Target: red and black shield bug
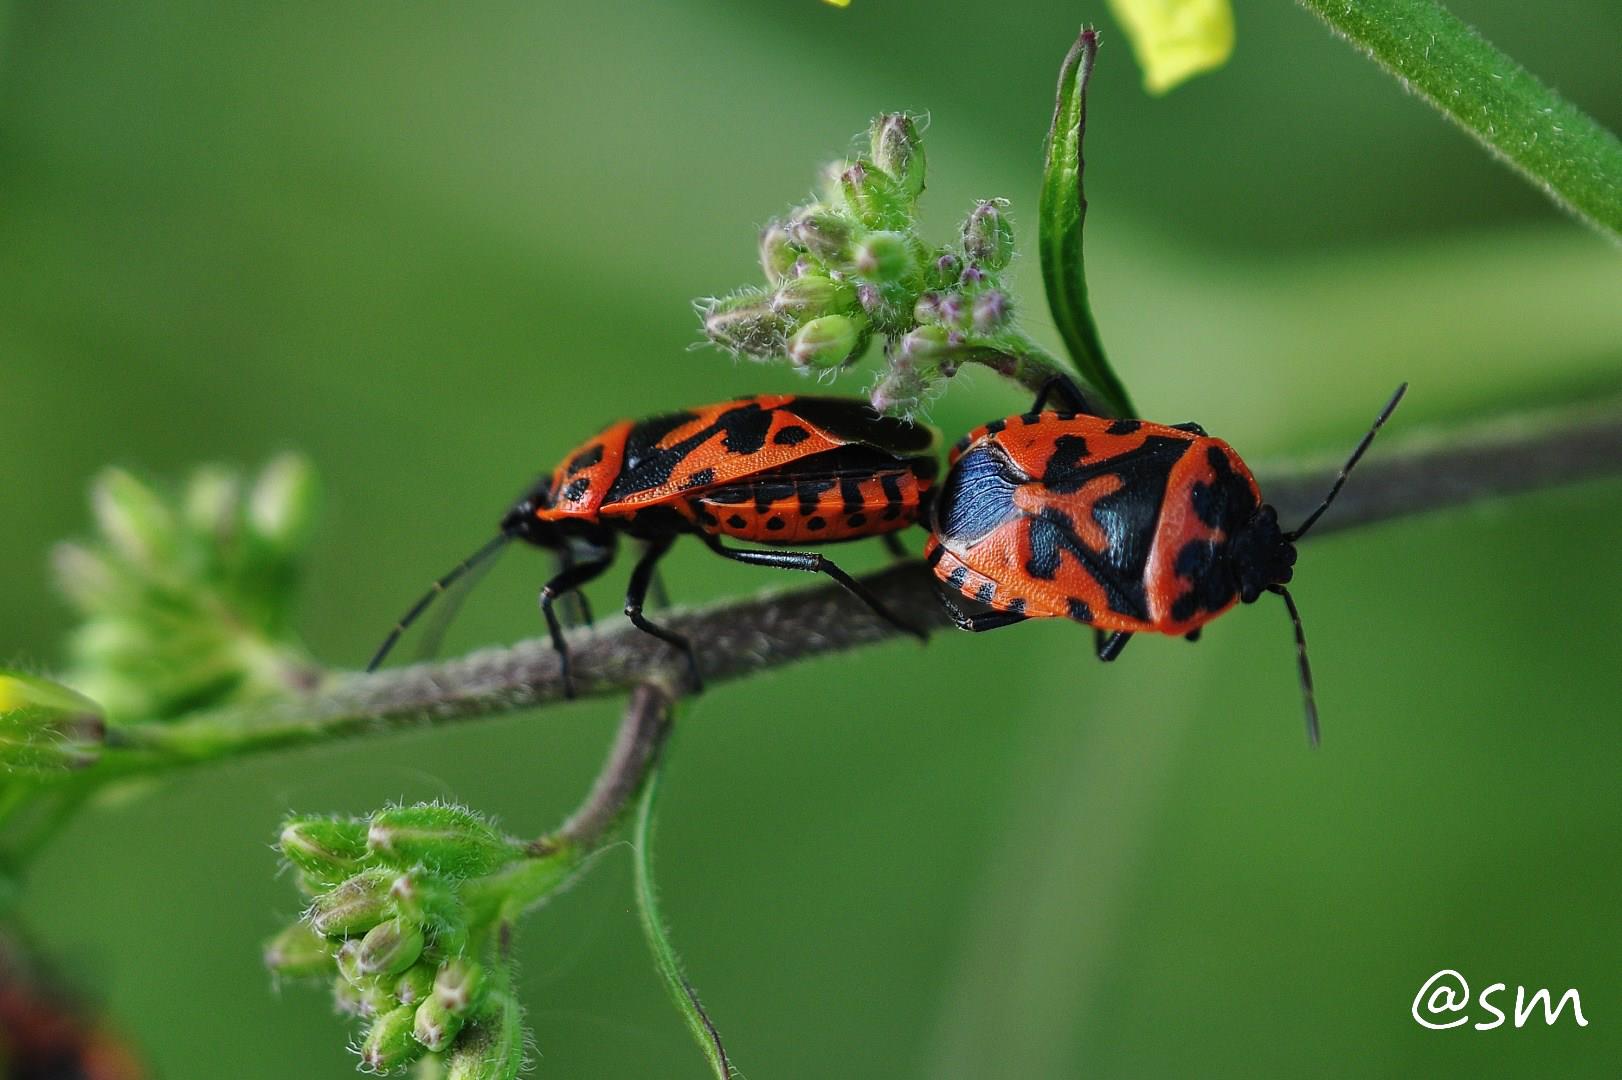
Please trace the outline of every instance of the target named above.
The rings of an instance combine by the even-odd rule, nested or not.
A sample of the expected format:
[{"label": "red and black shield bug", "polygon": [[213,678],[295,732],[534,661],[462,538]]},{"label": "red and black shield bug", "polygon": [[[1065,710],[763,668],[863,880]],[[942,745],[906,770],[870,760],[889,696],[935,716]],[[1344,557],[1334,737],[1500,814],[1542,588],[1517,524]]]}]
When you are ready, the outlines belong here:
[{"label": "red and black shield bug", "polygon": [[[949,613],[961,628],[979,632],[1038,617],[1065,617],[1093,626],[1098,659],[1113,661],[1134,633],[1152,632],[1196,639],[1202,626],[1240,601],[1251,603],[1266,591],[1282,596],[1294,626],[1309,738],[1318,743],[1318,720],[1300,615],[1285,585],[1292,578],[1296,542],[1318,521],[1407,389],[1399,387],[1348,460],[1320,505],[1295,530],[1283,531],[1246,464],[1226,442],[1209,436],[1196,423],[1171,426],[1093,416],[1080,392],[1066,380],[1057,380],[1042,391],[1029,413],[995,421],[971,432],[955,446],[934,507],[926,555]],[[1064,411],[1041,411],[1050,395],[1061,399]]]},{"label": "red and black shield bug", "polygon": [[739,562],[827,574],[866,603],[878,616],[922,638],[833,562],[814,552],[740,549],[723,545],[721,536],[780,546],[835,542],[890,534],[917,522],[938,469],[934,430],[877,414],[859,400],[765,394],[609,426],[570,453],[551,475],[537,482],[504,516],[497,536],[436,583],[396,624],[366,669],[377,669],[406,629],[453,583],[516,539],[556,552],[560,569],[540,591],[540,606],[562,664],[566,688],[573,693],[568,650],[554,602],[607,571],[622,535],[640,542],[643,549],[630,575],[624,611],[635,625],[684,653],[695,685],[701,681],[691,642],[649,620],[642,614],[657,563],[682,533],[696,534],[716,553]]}]

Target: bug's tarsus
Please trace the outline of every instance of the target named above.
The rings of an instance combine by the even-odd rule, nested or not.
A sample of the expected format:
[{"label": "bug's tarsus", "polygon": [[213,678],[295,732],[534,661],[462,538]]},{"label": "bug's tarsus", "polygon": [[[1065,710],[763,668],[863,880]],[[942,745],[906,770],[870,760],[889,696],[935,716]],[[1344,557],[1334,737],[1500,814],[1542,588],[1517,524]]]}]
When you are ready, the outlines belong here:
[{"label": "bug's tarsus", "polygon": [[1105,662],[1112,662],[1119,656],[1125,645],[1132,637],[1134,633],[1127,631],[1117,631],[1111,634],[1107,634],[1102,630],[1095,628],[1094,632],[1095,642],[1095,650],[1098,660]]},{"label": "bug's tarsus", "polygon": [[1304,703],[1307,733],[1310,745],[1315,748],[1319,746],[1321,741],[1319,721],[1303,626],[1298,609],[1289,591],[1281,585],[1272,585],[1269,589],[1283,598],[1293,625],[1297,649],[1299,674]]},{"label": "bug's tarsus", "polygon": [[1344,485],[1351,471],[1367,450],[1377,434],[1392,414],[1409,386],[1405,381],[1399,386],[1340,471],[1329,491],[1320,504],[1296,529],[1283,535],[1286,540],[1293,543],[1303,537],[1329,507]]},{"label": "bug's tarsus", "polygon": [[503,549],[513,539],[514,533],[504,531],[489,541],[448,573],[436,580],[430,588],[401,618],[387,636],[364,670],[371,672],[379,668],[405,632],[431,605],[436,599],[465,574]]},{"label": "bug's tarsus", "polygon": [[949,616],[959,629],[978,633],[996,629],[1026,621],[1029,617],[1023,614],[1004,610],[990,609],[979,612],[968,612],[957,602],[958,598],[950,594],[937,583],[936,588],[938,597]]}]

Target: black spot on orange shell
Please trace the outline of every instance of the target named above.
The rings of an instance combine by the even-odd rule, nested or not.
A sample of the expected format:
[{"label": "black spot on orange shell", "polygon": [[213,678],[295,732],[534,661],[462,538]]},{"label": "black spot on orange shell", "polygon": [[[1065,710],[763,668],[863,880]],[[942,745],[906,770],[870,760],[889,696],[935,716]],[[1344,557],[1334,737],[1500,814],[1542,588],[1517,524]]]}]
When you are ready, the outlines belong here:
[{"label": "black spot on orange shell", "polygon": [[604,448],[602,444],[596,444],[582,451],[569,461],[566,467],[566,472],[571,475],[598,464],[603,460]]},{"label": "black spot on orange shell", "polygon": [[985,604],[990,604],[996,594],[996,588],[994,583],[988,580],[982,583],[976,591],[975,599],[979,602]]},{"label": "black spot on orange shell", "polygon": [[817,531],[826,527],[826,520],[820,516],[811,516],[806,522],[807,528],[812,531]]},{"label": "black spot on orange shell", "polygon": [[791,446],[797,445],[810,437],[810,432],[804,427],[797,425],[787,425],[780,429],[773,437],[773,442],[778,445]]},{"label": "black spot on orange shell", "polygon": [[1115,421],[1106,429],[1106,433],[1112,435],[1128,435],[1137,432],[1142,426],[1142,422],[1137,420],[1122,419]]},{"label": "black spot on orange shell", "polygon": [[947,583],[955,588],[961,588],[967,577],[968,572],[966,566],[958,565],[950,572],[947,578]]},{"label": "black spot on orange shell", "polygon": [[728,517],[727,522],[729,526],[735,529],[743,529],[747,524],[746,519],[738,514],[733,514]]},{"label": "black spot on orange shell", "polygon": [[716,475],[714,468],[706,468],[695,471],[682,484],[683,489],[706,486],[714,483]]},{"label": "black spot on orange shell", "polygon": [[785,526],[785,521],[780,517],[774,515],[767,520],[766,524],[766,528],[771,531],[781,531]]},{"label": "black spot on orange shell", "polygon": [[865,514],[858,512],[850,515],[847,520],[848,526],[852,528],[862,528],[867,522],[867,518]]},{"label": "black spot on orange shell", "polygon": [[1070,618],[1077,621],[1090,624],[1093,620],[1093,614],[1089,606],[1085,601],[1078,598],[1067,598],[1067,613]]},{"label": "black spot on orange shell", "polygon": [[586,477],[580,477],[570,482],[564,489],[562,493],[562,499],[567,502],[577,502],[590,490],[590,479]]}]

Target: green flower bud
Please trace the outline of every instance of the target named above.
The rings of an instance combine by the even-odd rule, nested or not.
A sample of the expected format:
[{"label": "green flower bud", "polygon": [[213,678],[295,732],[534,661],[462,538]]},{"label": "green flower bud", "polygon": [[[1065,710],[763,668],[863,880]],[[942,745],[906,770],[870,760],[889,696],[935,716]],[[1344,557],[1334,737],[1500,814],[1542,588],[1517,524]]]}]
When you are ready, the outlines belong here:
[{"label": "green flower bud", "polygon": [[175,551],[178,531],[175,516],[158,495],[128,472],[114,468],[102,472],[92,487],[92,506],[101,532],[119,555],[145,568],[154,568],[168,561]]},{"label": "green flower bud", "polygon": [[358,988],[370,985],[371,981],[360,967],[360,940],[351,938],[344,941],[333,956],[338,973],[345,981]]},{"label": "green flower bud", "polygon": [[785,343],[787,325],[784,319],[774,311],[764,294],[751,290],[729,298],[711,300],[704,305],[701,313],[704,333],[711,343],[732,353],[759,358],[770,358],[781,354]]},{"label": "green flower bud", "polygon": [[961,257],[954,253],[945,252],[940,254],[932,261],[927,278],[932,287],[940,289],[957,284],[964,265]]},{"label": "green flower bud", "polygon": [[768,283],[776,284],[789,275],[799,255],[792,245],[788,231],[781,222],[772,221],[761,232],[759,242],[759,256],[762,269]]},{"label": "green flower bud", "polygon": [[306,923],[299,922],[291,925],[265,943],[263,950],[264,963],[269,970],[278,975],[295,978],[325,975],[333,969],[334,959],[328,942],[313,931]]},{"label": "green flower bud", "polygon": [[881,281],[900,281],[914,268],[906,235],[897,232],[878,231],[867,234],[856,248],[854,254],[854,264],[856,271],[864,276]]},{"label": "green flower bud", "polygon": [[813,205],[798,212],[790,221],[789,230],[795,243],[814,256],[835,265],[848,263],[854,223],[843,215],[822,206]]},{"label": "green flower bud", "polygon": [[400,1006],[373,1019],[360,1050],[363,1070],[380,1073],[388,1072],[411,1063],[423,1052],[423,1046],[412,1035],[416,1011],[408,1006]]},{"label": "green flower bud", "polygon": [[486,972],[482,964],[465,957],[455,957],[442,964],[437,973],[433,989],[433,996],[448,1013],[464,1016],[478,1006],[487,988]]},{"label": "green flower bud", "polygon": [[812,320],[800,328],[789,342],[788,355],[794,363],[803,367],[832,368],[841,366],[857,358],[867,343],[866,324],[853,316],[829,315]]},{"label": "green flower bud", "polygon": [[410,868],[419,864],[437,872],[459,878],[483,875],[524,854],[522,845],[497,831],[481,817],[462,807],[437,804],[418,804],[385,809],[373,815],[367,837],[368,847],[377,858],[400,868]]},{"label": "green flower bud", "polygon": [[873,122],[869,133],[872,159],[875,165],[893,179],[904,194],[916,200],[925,187],[925,158],[923,144],[913,120],[906,113],[881,114]]},{"label": "green flower bud", "polygon": [[425,945],[422,929],[397,917],[385,921],[372,928],[361,940],[357,960],[360,969],[364,974],[388,977],[403,972],[417,961]]},{"label": "green flower bud", "polygon": [[106,731],[99,705],[79,693],[46,679],[0,670],[0,774],[23,774],[44,775],[93,763]]},{"label": "green flower bud", "polygon": [[359,1014],[362,1018],[371,1019],[384,1015],[398,1008],[399,1004],[394,998],[390,987],[384,985],[375,979],[365,979],[356,986],[359,997]]},{"label": "green flower bud", "polygon": [[422,867],[400,875],[391,886],[390,895],[401,915],[425,928],[431,935],[440,951],[446,954],[457,954],[466,947],[468,928],[468,914],[459,896],[449,883]]},{"label": "green flower bud", "polygon": [[431,962],[419,961],[399,976],[395,981],[391,990],[394,999],[403,1005],[420,1004],[432,996],[437,969]]},{"label": "green flower bud", "polygon": [[1014,236],[1012,224],[1007,215],[1008,200],[999,198],[981,201],[964,222],[962,233],[963,249],[969,260],[992,270],[1003,269],[1012,257],[1014,247]]},{"label": "green flower bud", "polygon": [[509,995],[501,994],[492,997],[492,1008],[464,1031],[451,1050],[445,1080],[515,1080],[524,1065],[524,1033],[517,1005]]},{"label": "green flower bud", "polygon": [[462,1015],[449,1012],[436,998],[430,997],[420,1003],[416,1010],[413,1031],[418,1042],[431,1051],[437,1052],[445,1050],[457,1036],[465,1022]]},{"label": "green flower bud", "polygon": [[774,311],[794,319],[813,318],[827,314],[833,314],[848,310],[855,304],[855,293],[850,285],[821,274],[809,273],[786,281],[773,294],[771,303]]},{"label": "green flower bud", "polygon": [[363,821],[310,815],[289,817],[283,824],[278,843],[279,850],[294,866],[320,880],[332,883],[343,880],[357,871],[366,855],[367,824]]},{"label": "green flower bud", "polygon": [[240,505],[240,478],[234,470],[218,466],[205,465],[196,468],[188,479],[182,504],[182,515],[188,529],[221,543],[234,543],[237,538],[238,509]]},{"label": "green flower bud", "polygon": [[327,937],[344,937],[365,933],[388,917],[389,889],[395,875],[392,871],[382,868],[370,868],[350,877],[331,890],[316,897],[309,910],[307,918],[314,931]]},{"label": "green flower bud", "polygon": [[274,458],[261,470],[248,502],[248,522],[254,533],[278,552],[291,552],[303,547],[312,531],[318,507],[319,487],[315,471],[309,461],[301,455],[288,453]]},{"label": "green flower bud", "polygon": [[341,975],[333,980],[332,994],[334,1011],[342,1016],[361,1016],[362,1000],[361,991]]},{"label": "green flower bud", "polygon": [[844,203],[860,223],[870,229],[904,229],[910,222],[910,199],[890,177],[870,163],[858,161],[847,168],[840,176],[841,192]]}]

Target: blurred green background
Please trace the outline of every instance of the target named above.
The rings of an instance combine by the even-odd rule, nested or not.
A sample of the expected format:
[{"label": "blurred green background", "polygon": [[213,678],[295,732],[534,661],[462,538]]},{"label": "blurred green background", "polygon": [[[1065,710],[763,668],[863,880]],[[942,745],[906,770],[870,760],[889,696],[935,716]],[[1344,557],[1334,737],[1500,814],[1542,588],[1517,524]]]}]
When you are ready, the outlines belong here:
[{"label": "blurred green background", "polygon": [[[288,446],[314,456],[328,492],[301,624],[313,650],[335,665],[358,665],[417,590],[485,538],[513,493],[606,419],[803,383],[699,349],[690,299],[754,280],[754,228],[808,189],[815,166],[884,108],[930,111],[928,218],[944,238],[977,196],[1009,196],[1028,252],[1054,73],[1081,20],[1105,27],[1087,140],[1091,290],[1106,342],[1147,416],[1203,422],[1259,463],[1345,452],[1399,378],[1414,384],[1393,438],[1487,412],[1611,391],[1622,383],[1622,280],[1616,255],[1291,4],[1239,3],[1237,52],[1227,69],[1152,100],[1103,4],[708,2],[674,4],[294,5],[12,5],[0,8],[0,595],[0,660],[50,666],[69,624],[43,570],[50,543],[86,529],[86,481],[109,461],[163,477],[210,459],[253,464]],[[1327,731],[1322,752],[1305,748],[1287,622],[1267,604],[1222,619],[1199,646],[1144,640],[1108,669],[1069,624],[893,645],[715,689],[684,711],[669,769],[657,860],[675,941],[748,1077],[1614,1076],[1622,1054],[1620,665],[1622,485],[1611,481],[1393,524],[1310,544],[1298,574]],[[460,798],[533,835],[582,795],[618,717],[613,702],[217,767],[78,817],[37,865],[23,913],[63,969],[98,996],[166,1078],[349,1077],[355,1065],[323,991],[268,986],[257,944],[299,906],[268,845],[283,811],[366,811],[390,799]],[[705,1074],[646,959],[621,848],[523,928],[519,952],[540,1077],[699,1077]],[[1614,129],[1622,125],[1622,9],[1609,0],[1455,0],[1454,9]],[[1486,983],[1580,989],[1590,1028],[1425,1032],[1408,1015],[1414,993],[1444,966]],[[447,647],[531,636],[543,560],[514,552],[471,599]],[[798,583],[682,545],[666,574],[681,601]],[[954,434],[1023,400],[978,371],[958,380],[931,418]],[[1021,270],[1026,325],[1052,343],[1033,258]],[[877,566],[877,544],[843,551],[847,566]],[[622,574],[593,592],[612,613]]]}]

